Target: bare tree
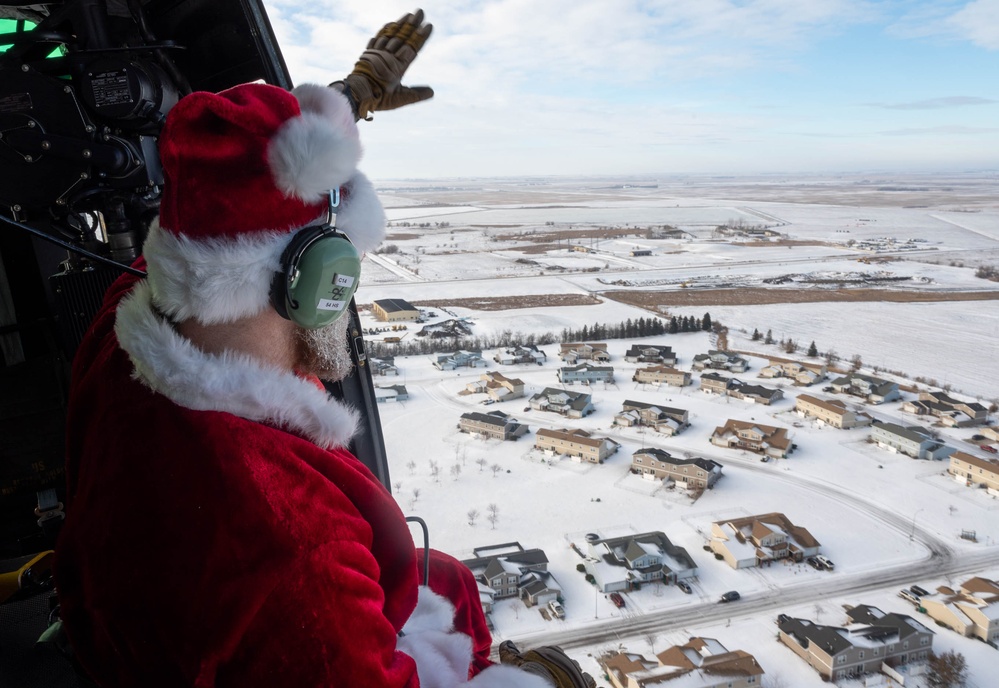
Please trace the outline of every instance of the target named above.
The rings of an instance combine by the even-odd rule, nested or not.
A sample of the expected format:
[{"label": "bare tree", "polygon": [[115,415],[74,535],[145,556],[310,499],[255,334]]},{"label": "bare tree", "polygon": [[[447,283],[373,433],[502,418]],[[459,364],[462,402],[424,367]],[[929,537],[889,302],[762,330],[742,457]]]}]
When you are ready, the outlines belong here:
[{"label": "bare tree", "polygon": [[479,515],[478,509],[471,508],[467,513],[468,521],[469,525],[474,526],[476,520]]},{"label": "bare tree", "polygon": [[412,501],[415,503],[418,499],[420,495],[420,489],[415,487],[412,491],[412,496],[413,494]]},{"label": "bare tree", "polygon": [[851,367],[851,371],[856,372],[862,367],[863,363],[862,359],[860,354],[854,354],[850,360]]},{"label": "bare tree", "polygon": [[432,477],[434,481],[439,483],[440,479],[440,469],[439,465],[436,461],[432,460],[430,462],[430,472]]},{"label": "bare tree", "polygon": [[486,466],[488,462],[487,461],[484,457],[481,457],[476,460],[476,463],[479,467],[480,472],[482,472]]},{"label": "bare tree", "polygon": [[461,464],[455,463],[450,470],[451,475],[454,480],[458,480],[461,472]]},{"label": "bare tree", "polygon": [[651,650],[651,654],[655,654],[655,642],[659,639],[659,635],[657,632],[649,630],[642,637],[649,643]]},{"label": "bare tree", "polygon": [[402,486],[402,482],[400,481],[396,481],[393,485],[395,492],[398,493],[401,491]]},{"label": "bare tree", "polygon": [[498,518],[498,514],[499,510],[498,505],[494,503],[490,503],[487,508],[488,512],[488,519],[493,529],[495,529]]},{"label": "bare tree", "polygon": [[494,478],[496,477],[498,473],[502,470],[502,468],[499,464],[495,463],[491,466],[492,473]]},{"label": "bare tree", "polygon": [[407,462],[406,466],[409,470],[410,474],[413,474],[415,470],[417,463],[413,460],[409,460],[411,461]]},{"label": "bare tree", "polygon": [[928,662],[929,668],[929,685],[935,688],[961,688],[966,685],[968,674],[967,662],[963,654],[955,651],[946,651],[939,654],[931,652]]}]

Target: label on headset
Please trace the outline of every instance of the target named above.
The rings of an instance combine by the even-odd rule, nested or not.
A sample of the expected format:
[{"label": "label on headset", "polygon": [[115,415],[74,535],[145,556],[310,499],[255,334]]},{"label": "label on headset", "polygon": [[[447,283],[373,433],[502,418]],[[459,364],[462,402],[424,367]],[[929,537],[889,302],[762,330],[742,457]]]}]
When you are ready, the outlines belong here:
[{"label": "label on headset", "polygon": [[346,306],[346,301],[340,300],[320,299],[317,305],[317,310],[332,311],[342,311]]},{"label": "label on headset", "polygon": [[335,274],[333,280],[333,285],[340,287],[349,288],[353,285],[355,280],[353,276],[347,275]]}]

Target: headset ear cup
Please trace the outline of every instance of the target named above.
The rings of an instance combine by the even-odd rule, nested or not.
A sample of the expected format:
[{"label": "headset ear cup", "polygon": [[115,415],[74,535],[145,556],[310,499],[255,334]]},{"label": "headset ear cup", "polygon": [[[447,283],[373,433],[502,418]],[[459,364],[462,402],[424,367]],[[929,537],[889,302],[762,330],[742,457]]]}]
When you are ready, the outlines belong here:
[{"label": "headset ear cup", "polygon": [[277,274],[272,289],[275,311],[303,328],[316,329],[330,324],[347,312],[360,278],[360,256],[348,239],[327,225],[303,230],[292,240],[282,259],[282,272]]}]

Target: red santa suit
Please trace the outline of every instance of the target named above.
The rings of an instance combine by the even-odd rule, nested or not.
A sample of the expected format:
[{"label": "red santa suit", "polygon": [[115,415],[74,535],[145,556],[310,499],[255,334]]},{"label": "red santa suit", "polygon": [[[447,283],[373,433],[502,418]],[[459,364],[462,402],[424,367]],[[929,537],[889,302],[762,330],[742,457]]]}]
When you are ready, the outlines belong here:
[{"label": "red santa suit", "polygon": [[[221,120],[244,132],[250,148],[264,146],[264,169],[274,169],[275,141],[308,110],[356,140],[352,117],[337,93],[318,87],[291,94],[268,86],[250,85],[217,95],[199,94],[183,99],[171,114],[161,145],[168,180],[160,219],[146,245],[150,279],[127,277],[117,280],[75,359],[68,422],[68,515],[57,549],[56,575],[65,627],[82,666],[101,686],[280,686],[542,688],[548,683],[511,666],[489,665],[489,639],[472,574],[449,556],[431,553],[430,588],[420,587],[420,557],[399,507],[366,467],[345,449],[357,422],[356,413],[328,396],[318,383],[236,353],[206,354],[178,333],[170,321],[191,316],[205,323],[222,322],[266,308],[266,285],[293,227],[305,225],[318,214],[318,199],[307,195],[290,203],[290,222],[276,232],[274,207],[242,219],[269,231],[229,241],[246,228],[224,223],[226,202],[194,197],[189,207],[176,194],[197,175],[201,162],[178,165],[177,150],[185,146],[197,156],[228,156],[240,163],[235,181],[261,157],[227,148],[202,150],[203,139],[189,135],[206,117],[211,136],[219,136]],[[363,250],[381,237],[364,219],[375,210],[374,227],[383,221],[370,185],[354,168],[356,159],[329,178],[353,199],[354,240]],[[249,192],[260,195],[273,190],[251,184]],[[276,173],[280,198],[289,196]]]}]

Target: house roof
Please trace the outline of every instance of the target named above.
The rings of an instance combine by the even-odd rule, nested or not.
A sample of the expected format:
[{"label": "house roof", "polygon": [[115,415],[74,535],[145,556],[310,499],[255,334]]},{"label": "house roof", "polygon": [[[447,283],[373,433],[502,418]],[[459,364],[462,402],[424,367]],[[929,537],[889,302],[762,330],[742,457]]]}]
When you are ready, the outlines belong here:
[{"label": "house roof", "polygon": [[[750,535],[762,537],[768,532],[783,531],[800,546],[807,548],[813,548],[821,545],[806,528],[794,525],[784,514],[777,512],[715,522],[716,524],[729,527],[745,535]],[[762,525],[766,530],[757,530]]]},{"label": "house roof", "polygon": [[951,460],[959,460],[993,474],[999,474],[999,460],[989,459],[980,457],[960,451],[955,451],[950,457]]},{"label": "house roof", "polygon": [[606,352],[608,344],[604,343],[599,343],[576,342],[572,343],[560,343],[560,352],[563,353],[587,347],[594,350],[601,350]]},{"label": "house roof", "polygon": [[634,451],[633,456],[646,455],[658,461],[678,466],[689,465],[695,465],[710,473],[722,470],[722,465],[712,460],[696,457],[691,459],[675,457],[663,450],[656,448],[647,448]]},{"label": "house roof", "polygon": [[791,442],[790,438],[786,434],[786,429],[745,421],[741,421],[733,419],[728,419],[725,425],[717,427],[714,432],[714,436],[722,436],[729,432],[735,433],[739,430],[747,430],[753,428],[758,429],[764,436],[767,443],[775,448],[785,449],[790,446]]},{"label": "house roof", "polygon": [[652,345],[643,345],[635,344],[628,349],[625,355],[628,356],[633,356],[644,355],[648,352],[652,352],[657,355],[666,356],[672,355],[672,346]]},{"label": "house roof", "polygon": [[634,409],[658,410],[661,415],[676,416],[681,416],[687,413],[687,410],[678,408],[668,407],[658,404],[626,400],[623,404],[623,410],[626,411]]},{"label": "house roof", "polygon": [[375,300],[374,303],[385,312],[416,311],[419,309],[403,299],[393,299],[383,299]]},{"label": "house roof", "polygon": [[845,414],[847,411],[846,405],[840,400],[825,400],[806,394],[801,394],[796,398],[803,402],[812,404],[831,412],[841,415]]},{"label": "house roof", "polygon": [[615,442],[605,437],[594,437],[587,431],[580,429],[546,429],[542,428],[537,431],[537,436],[548,437],[555,439],[561,439],[586,446],[595,447],[599,447],[606,442]]},{"label": "house roof", "polygon": [[830,655],[834,656],[852,647],[852,643],[848,640],[845,629],[837,627],[816,624],[806,619],[791,618],[779,623],[779,629],[784,633],[793,637],[804,645],[815,645]]},{"label": "house roof", "polygon": [[469,412],[462,414],[461,418],[499,427],[505,427],[507,423],[512,420],[510,416],[500,411],[494,411],[489,413],[473,412]]},{"label": "house roof", "polygon": [[[899,639],[903,640],[915,634],[922,633],[934,634],[931,630],[911,617],[903,614],[891,613],[886,613],[876,607],[869,605],[859,605],[848,610],[847,615],[854,623],[866,624],[875,629],[880,628],[889,629],[897,633]],[[853,633],[861,633],[867,637],[871,637],[873,633],[864,633],[859,629],[853,629]]]},{"label": "house roof", "polygon": [[[627,562],[630,568],[630,562],[650,553],[659,553],[664,560],[673,559],[674,566],[668,566],[670,562],[666,561],[667,568],[674,570],[697,568],[695,563],[684,548],[673,544],[662,531],[654,531],[645,533],[598,540],[590,544],[595,548],[602,545],[608,553],[605,558],[608,562],[623,565]],[[650,544],[653,549],[649,549]]]},{"label": "house roof", "polygon": [[898,424],[875,420],[872,425],[881,429],[885,432],[920,444],[931,439],[931,438],[924,429],[918,426],[914,426],[904,427]]},{"label": "house roof", "polygon": [[782,394],[782,390],[769,388],[759,385],[744,384],[739,387],[739,393],[745,395],[762,397],[767,398],[771,398],[778,394]]},{"label": "house roof", "polygon": [[685,376],[689,374],[683,371],[681,371],[675,368],[663,365],[656,365],[638,369],[637,368],[636,373],[659,373],[667,375],[678,375]]},{"label": "house roof", "polygon": [[583,362],[574,366],[566,366],[561,368],[562,371],[569,371],[573,372],[583,370],[587,370],[588,372],[613,373],[614,369],[612,366],[595,366],[587,362]]}]

